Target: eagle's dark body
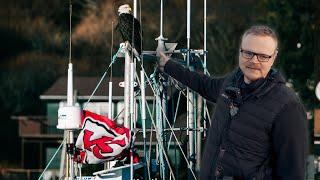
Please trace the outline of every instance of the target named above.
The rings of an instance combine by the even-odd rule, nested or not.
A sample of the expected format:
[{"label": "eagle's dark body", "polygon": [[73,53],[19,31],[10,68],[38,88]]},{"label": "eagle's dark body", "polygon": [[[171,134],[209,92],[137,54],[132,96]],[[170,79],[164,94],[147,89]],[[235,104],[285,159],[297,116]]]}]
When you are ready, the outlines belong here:
[{"label": "eagle's dark body", "polygon": [[[131,14],[127,13],[123,13],[119,15],[119,20],[117,25],[116,28],[120,33],[122,37],[123,41],[129,41],[130,44],[136,49],[139,54],[140,55],[141,55],[142,43],[141,39],[142,40],[140,25],[139,21]],[[133,44],[132,42],[133,40]]]}]

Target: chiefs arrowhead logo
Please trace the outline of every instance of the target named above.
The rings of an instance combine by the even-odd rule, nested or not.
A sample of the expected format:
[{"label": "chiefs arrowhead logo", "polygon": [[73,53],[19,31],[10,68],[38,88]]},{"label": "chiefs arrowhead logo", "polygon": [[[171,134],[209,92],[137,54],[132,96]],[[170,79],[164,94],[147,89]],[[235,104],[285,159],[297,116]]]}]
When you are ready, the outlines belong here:
[{"label": "chiefs arrowhead logo", "polygon": [[79,135],[76,144],[77,147],[83,155],[82,158],[82,162],[91,164],[95,164],[110,160],[119,159],[123,151],[129,148],[131,138],[129,129],[122,127],[117,127],[116,123],[106,117],[87,111],[83,111],[84,113],[82,124],[82,130]]}]

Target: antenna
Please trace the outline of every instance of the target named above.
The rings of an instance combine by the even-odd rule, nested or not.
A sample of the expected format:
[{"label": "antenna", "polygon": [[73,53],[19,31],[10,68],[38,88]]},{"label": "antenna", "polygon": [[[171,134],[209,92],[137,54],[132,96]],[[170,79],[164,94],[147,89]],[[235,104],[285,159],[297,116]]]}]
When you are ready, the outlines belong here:
[{"label": "antenna", "polygon": [[57,128],[65,131],[64,135],[68,136],[67,137],[63,137],[67,139],[66,143],[67,161],[66,172],[66,176],[65,174],[66,179],[71,178],[75,178],[75,173],[74,160],[73,160],[75,152],[74,137],[74,131],[79,129],[80,127],[81,115],[81,110],[79,106],[75,106],[74,104],[73,93],[73,67],[71,59],[72,57],[72,4],[71,0],[69,2],[69,57],[68,70],[67,93],[67,106],[59,107],[58,112],[58,123]]},{"label": "antenna", "polygon": [[69,0],[69,63],[71,63],[72,53],[72,4],[71,0]]}]

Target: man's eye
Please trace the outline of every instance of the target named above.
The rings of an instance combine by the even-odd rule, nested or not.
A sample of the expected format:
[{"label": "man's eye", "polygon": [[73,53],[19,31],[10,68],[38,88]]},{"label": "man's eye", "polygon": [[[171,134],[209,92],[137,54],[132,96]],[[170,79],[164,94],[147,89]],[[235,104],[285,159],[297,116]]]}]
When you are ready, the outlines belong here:
[{"label": "man's eye", "polygon": [[253,53],[251,52],[244,52],[244,54],[248,57],[252,57],[253,55]]},{"label": "man's eye", "polygon": [[269,59],[269,56],[267,55],[259,55],[260,59]]}]

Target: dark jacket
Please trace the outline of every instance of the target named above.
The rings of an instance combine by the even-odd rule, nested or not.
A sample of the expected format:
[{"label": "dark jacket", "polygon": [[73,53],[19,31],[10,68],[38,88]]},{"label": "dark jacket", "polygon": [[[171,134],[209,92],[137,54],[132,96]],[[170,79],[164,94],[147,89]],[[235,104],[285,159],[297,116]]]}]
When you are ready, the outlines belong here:
[{"label": "dark jacket", "polygon": [[[217,78],[210,77],[192,72],[171,60],[165,65],[164,71],[171,76],[192,89],[208,100],[216,103],[215,113],[210,126],[203,153],[200,170],[200,179],[214,179],[217,177],[232,176],[236,179],[255,180],[277,179],[290,180],[300,180],[304,179],[305,167],[305,160],[307,148],[307,123],[305,111],[294,91],[287,87],[283,78],[277,71],[271,70],[266,78],[257,83],[256,87],[252,88],[242,89],[243,75],[239,68],[234,71],[225,77]],[[239,98],[229,93],[230,89],[240,90]]]}]

